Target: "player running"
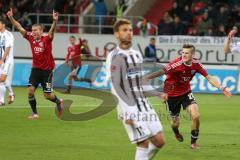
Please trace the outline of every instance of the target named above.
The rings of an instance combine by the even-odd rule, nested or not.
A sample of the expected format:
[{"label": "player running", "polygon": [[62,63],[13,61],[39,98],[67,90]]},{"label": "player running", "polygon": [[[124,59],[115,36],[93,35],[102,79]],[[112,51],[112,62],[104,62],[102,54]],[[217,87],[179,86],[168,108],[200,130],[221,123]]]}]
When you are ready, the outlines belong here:
[{"label": "player running", "polygon": [[78,44],[76,44],[76,40],[75,36],[70,36],[69,40],[70,42],[69,46],[68,47],[66,56],[66,60],[65,60],[67,65],[71,67],[72,71],[68,76],[68,87],[66,91],[65,92],[66,94],[70,94],[71,93],[72,85],[72,80],[74,79],[76,81],[85,81],[91,84],[91,79],[83,78],[78,77],[78,73],[80,72],[81,68],[81,51],[82,43],[80,38]]},{"label": "player running", "polygon": [[[142,71],[141,66],[143,62],[143,58],[141,54],[137,51],[131,48],[132,42],[133,31],[132,30],[131,22],[125,19],[120,19],[115,23],[114,28],[114,34],[119,43],[118,47],[108,54],[106,62],[106,66],[111,88],[112,94],[117,98],[118,102],[117,108],[119,117],[122,121],[131,142],[137,145],[135,157],[135,160],[147,160],[152,159],[159,149],[163,146],[165,142],[162,125],[156,113],[146,98],[143,93],[142,78]],[[161,97],[166,99],[166,95],[164,93]],[[144,114],[147,117],[144,121]]]},{"label": "player running", "polygon": [[34,24],[32,27],[32,32],[27,32],[13,17],[13,13],[11,8],[7,13],[7,15],[12,24],[14,25],[23,36],[23,37],[29,41],[32,51],[33,60],[31,73],[29,78],[28,93],[28,100],[32,110],[32,114],[27,118],[31,119],[35,119],[39,118],[39,117],[36,106],[37,104],[34,94],[39,84],[41,84],[44,93],[43,94],[45,98],[55,103],[56,103],[56,108],[58,112],[58,116],[60,116],[62,111],[62,101],[59,99],[57,97],[54,93],[52,93],[53,89],[52,88],[52,78],[53,70],[55,66],[55,64],[52,53],[52,42],[54,37],[54,33],[56,26],[58,18],[58,13],[54,11],[53,12],[52,16],[53,18],[53,22],[48,34],[43,34],[43,26],[40,24]]},{"label": "player running", "polygon": [[13,51],[14,43],[14,38],[11,32],[8,31],[5,27],[5,21],[1,19],[0,20],[0,106],[4,105],[4,98],[6,90],[6,86],[9,90],[9,95],[8,104],[12,103],[14,100],[14,94],[11,86],[12,82],[12,78],[14,65]]},{"label": "player running", "polygon": [[181,142],[183,141],[183,137],[179,130],[180,120],[179,116],[181,108],[181,105],[190,115],[192,120],[191,133],[191,148],[196,149],[199,147],[196,143],[199,133],[200,122],[199,118],[200,116],[197,103],[194,97],[190,87],[190,82],[196,73],[199,73],[207,79],[209,83],[222,91],[222,93],[229,97],[231,96],[231,94],[226,87],[220,85],[218,81],[213,77],[208,74],[202,65],[198,60],[194,58],[195,52],[195,47],[190,44],[184,44],[182,48],[182,56],[176,59],[171,62],[164,68],[147,76],[147,79],[152,79],[161,76],[165,74],[168,75],[164,83],[164,92],[168,94],[168,100],[166,101],[166,105],[171,117],[171,126],[177,140]]}]

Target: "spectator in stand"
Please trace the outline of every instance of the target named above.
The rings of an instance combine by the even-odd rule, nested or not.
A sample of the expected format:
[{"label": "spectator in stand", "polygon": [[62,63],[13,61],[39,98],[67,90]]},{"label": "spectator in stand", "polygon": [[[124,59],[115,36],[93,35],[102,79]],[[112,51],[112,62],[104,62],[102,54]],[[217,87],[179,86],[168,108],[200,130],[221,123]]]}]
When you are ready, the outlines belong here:
[{"label": "spectator in stand", "polygon": [[[55,5],[56,11],[58,11],[60,13],[64,13],[64,7],[67,2],[67,0],[57,0],[56,7]],[[61,18],[60,16],[59,18]]]},{"label": "spectator in stand", "polygon": [[208,31],[206,35],[204,36],[214,36],[214,33],[212,28],[208,28]]},{"label": "spectator in stand", "polygon": [[117,18],[121,18],[123,15],[123,13],[127,7],[124,1],[125,0],[117,0],[116,2],[115,13],[117,17]]},{"label": "spectator in stand", "polygon": [[150,40],[150,44],[145,48],[145,56],[144,60],[150,62],[159,62],[159,58],[158,60],[156,50],[155,43],[156,45],[156,39],[152,37]]},{"label": "spectator in stand", "polygon": [[182,23],[180,18],[178,17],[180,16],[176,16],[174,17],[173,26],[173,35],[184,35],[185,33],[185,28],[186,28],[184,24]]},{"label": "spectator in stand", "polygon": [[51,13],[54,9],[55,11],[56,4],[56,0],[46,0],[46,2],[44,4],[44,10],[43,8],[44,12],[45,13]]},{"label": "spectator in stand", "polygon": [[202,1],[196,0],[194,0],[192,4],[192,13],[195,15],[200,15],[204,12],[206,4]]},{"label": "spectator in stand", "polygon": [[[108,26],[113,26],[116,20],[115,15],[114,17],[115,13],[112,11],[111,11],[106,19],[104,24]],[[112,27],[104,27],[102,33],[107,34],[113,34],[113,30]]]},{"label": "spectator in stand", "polygon": [[194,0],[176,0],[177,3],[179,8],[184,8],[185,5],[192,6],[192,1]]},{"label": "spectator in stand", "polygon": [[97,16],[96,19],[96,24],[98,24],[103,25],[105,21],[105,17],[100,17],[103,16],[107,15],[108,11],[105,3],[104,0],[92,0],[93,4],[94,2],[95,8],[95,15]]},{"label": "spectator in stand", "polygon": [[[57,0],[48,0],[44,3],[44,7],[45,6],[43,10],[45,14],[46,13],[51,13],[54,9],[55,11],[56,1]],[[45,19],[45,23],[51,23],[52,20],[51,17],[46,17]]]},{"label": "spectator in stand", "polygon": [[168,12],[164,12],[166,13],[164,14],[163,18],[158,25],[158,34],[161,35],[172,35],[173,31],[173,22],[172,24],[173,20],[171,16],[170,16]]},{"label": "spectator in stand", "polygon": [[213,27],[213,23],[211,18],[208,17],[208,13],[209,12],[205,11],[202,17],[202,19],[198,25],[198,29],[200,33],[200,36],[203,36],[207,34],[208,32],[208,28],[212,28]]},{"label": "spectator in stand", "polygon": [[30,12],[30,8],[31,9],[33,5],[33,1],[31,0],[13,0],[12,2],[13,6],[15,6],[22,15],[24,12]]},{"label": "spectator in stand", "polygon": [[216,29],[219,25],[224,24],[226,26],[228,24],[229,16],[228,8],[224,5],[220,6],[220,7],[217,14],[216,19],[214,19],[214,27],[216,27]]},{"label": "spectator in stand", "polygon": [[32,26],[32,22],[27,13],[25,12],[19,20],[20,24],[23,26],[25,26],[23,27],[27,30],[31,30]]},{"label": "spectator in stand", "polygon": [[193,36],[199,36],[199,32],[198,27],[194,26],[193,27],[189,29],[188,34],[188,35]]},{"label": "spectator in stand", "polygon": [[189,6],[187,5],[185,5],[184,8],[183,12],[180,14],[180,17],[183,23],[187,25],[191,24],[193,21],[193,15],[191,11]]},{"label": "spectator in stand", "polygon": [[146,18],[142,18],[142,20],[138,22],[136,26],[137,26],[140,32],[140,35],[144,37],[148,36],[148,33],[151,28],[151,23],[149,22],[148,21]]},{"label": "spectator in stand", "polygon": [[222,24],[221,23],[218,27],[218,28],[215,33],[214,36],[219,36],[223,37],[226,36],[225,26]]},{"label": "spectator in stand", "polygon": [[231,4],[231,6],[238,5],[239,5],[240,1],[238,0],[228,0],[229,4]]},{"label": "spectator in stand", "polygon": [[33,5],[31,9],[31,12],[36,13],[43,13],[44,11],[45,6],[44,5],[44,0],[35,0],[33,3]]},{"label": "spectator in stand", "polygon": [[[76,4],[76,0],[67,0],[66,4],[65,5],[65,14],[74,14],[75,13],[75,9],[77,2]],[[75,18],[76,17],[72,16],[70,18],[70,24],[75,24]]]},{"label": "spectator in stand", "polygon": [[171,10],[169,11],[169,15],[172,17],[179,16],[181,14],[182,10],[183,9],[179,8],[178,3],[175,1],[173,4],[173,6]]}]

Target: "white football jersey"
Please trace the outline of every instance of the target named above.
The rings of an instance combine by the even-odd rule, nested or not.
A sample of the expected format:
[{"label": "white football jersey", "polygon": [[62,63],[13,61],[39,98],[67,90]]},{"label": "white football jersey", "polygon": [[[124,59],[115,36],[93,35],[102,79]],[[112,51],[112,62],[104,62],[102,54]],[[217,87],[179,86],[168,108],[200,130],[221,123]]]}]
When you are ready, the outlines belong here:
[{"label": "white football jersey", "polygon": [[14,39],[13,34],[7,30],[3,31],[5,32],[0,32],[0,59],[2,59],[4,53],[6,48],[9,47],[10,47],[10,51],[4,63],[13,63],[13,55]]},{"label": "white football jersey", "polygon": [[231,53],[236,54],[240,54],[240,42],[235,42],[237,43],[233,43],[230,48],[231,49]]},{"label": "white football jersey", "polygon": [[[143,84],[142,80],[143,74],[142,68],[143,58],[140,52],[133,49],[132,48],[128,50],[123,50],[118,47],[108,54],[106,61],[106,65],[107,77],[110,81],[111,90],[113,94],[117,97],[118,101],[118,106],[121,106],[123,110],[128,109],[126,108],[131,108],[129,104],[131,104],[135,106],[138,111],[148,111],[152,109],[151,105],[150,105],[145,96],[143,93]],[[133,103],[130,102],[133,101]]]}]

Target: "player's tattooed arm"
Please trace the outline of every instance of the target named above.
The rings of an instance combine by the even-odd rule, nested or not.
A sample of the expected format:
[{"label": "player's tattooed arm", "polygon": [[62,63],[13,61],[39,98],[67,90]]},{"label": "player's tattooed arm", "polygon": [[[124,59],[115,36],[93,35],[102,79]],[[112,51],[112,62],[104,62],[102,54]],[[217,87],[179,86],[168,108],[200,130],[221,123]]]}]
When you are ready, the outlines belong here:
[{"label": "player's tattooed arm", "polygon": [[232,95],[229,90],[228,90],[226,86],[221,86],[221,85],[217,80],[217,79],[212,76],[209,75],[205,78],[207,78],[208,82],[217,88],[221,90],[223,94],[227,97],[231,97]]},{"label": "player's tattooed arm", "polygon": [[26,34],[26,30],[22,27],[20,23],[14,19],[13,14],[12,8],[10,8],[10,9],[7,13],[7,15],[9,19],[15,28],[24,36]]},{"label": "player's tattooed arm", "polygon": [[58,19],[58,12],[55,12],[53,9],[53,15],[52,13],[53,21],[53,22],[49,31],[48,34],[51,39],[53,39],[55,30],[56,28],[57,23]]}]

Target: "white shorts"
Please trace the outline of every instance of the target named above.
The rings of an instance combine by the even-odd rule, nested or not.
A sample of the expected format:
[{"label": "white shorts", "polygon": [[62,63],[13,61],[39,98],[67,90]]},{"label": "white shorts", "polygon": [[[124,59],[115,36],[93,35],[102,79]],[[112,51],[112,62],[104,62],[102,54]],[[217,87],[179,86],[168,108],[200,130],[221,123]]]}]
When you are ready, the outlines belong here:
[{"label": "white shorts", "polygon": [[9,74],[10,70],[12,67],[11,68],[12,64],[13,63],[3,63],[0,68],[0,74],[7,75]]},{"label": "white shorts", "polygon": [[6,82],[4,83],[11,85],[12,81],[14,67],[14,63],[10,63],[8,62],[6,63],[1,65],[0,70],[0,74],[6,75],[7,77]]},{"label": "white shorts", "polygon": [[133,117],[132,115],[131,118],[134,119],[134,125],[132,125],[126,124],[124,118],[122,117],[120,117],[125,115],[123,114],[120,116],[118,116],[122,119],[122,122],[125,128],[131,142],[132,143],[134,144],[150,138],[154,136],[158,133],[163,131],[163,128],[158,116],[154,109],[152,109],[147,112],[135,112]]}]

